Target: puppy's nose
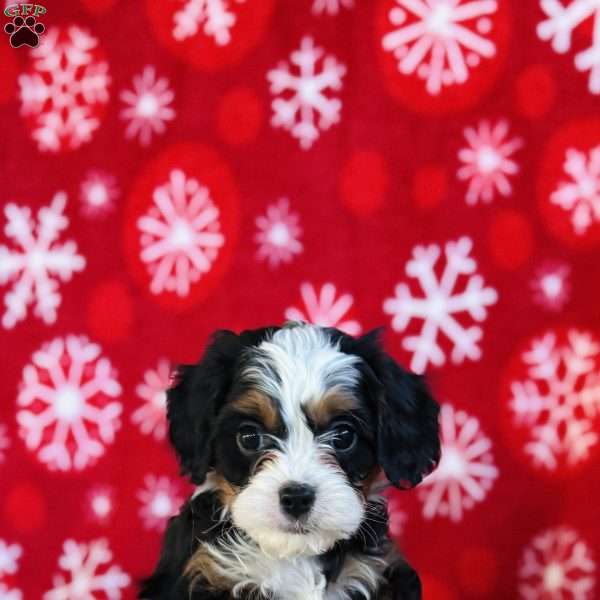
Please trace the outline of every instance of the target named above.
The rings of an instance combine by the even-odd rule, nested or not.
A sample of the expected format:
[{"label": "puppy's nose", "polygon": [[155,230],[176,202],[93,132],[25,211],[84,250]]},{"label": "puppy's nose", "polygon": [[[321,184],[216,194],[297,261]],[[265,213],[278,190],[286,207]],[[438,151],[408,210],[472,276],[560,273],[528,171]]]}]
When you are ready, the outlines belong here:
[{"label": "puppy's nose", "polygon": [[280,502],[283,512],[292,517],[297,519],[309,512],[313,505],[315,500],[315,491],[312,486],[295,482],[289,482],[280,488],[279,494]]}]

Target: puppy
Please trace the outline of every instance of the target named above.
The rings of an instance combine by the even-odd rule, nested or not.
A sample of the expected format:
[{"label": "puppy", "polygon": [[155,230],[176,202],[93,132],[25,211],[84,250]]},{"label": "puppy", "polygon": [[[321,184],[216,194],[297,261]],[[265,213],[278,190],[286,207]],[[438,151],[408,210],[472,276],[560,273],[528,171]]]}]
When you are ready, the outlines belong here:
[{"label": "puppy", "polygon": [[168,525],[160,558],[153,575],[144,582],[139,597],[149,600],[223,600],[233,598],[265,600],[416,600],[422,596],[418,576],[395,552],[387,537],[387,506],[376,493],[375,482],[383,476],[393,485],[405,489],[417,485],[439,462],[438,407],[422,377],[404,371],[381,347],[377,331],[355,339],[335,329],[297,322],[235,334],[217,331],[199,364],[179,367],[173,387],[168,391],[169,434],[183,471],[198,488]]}]

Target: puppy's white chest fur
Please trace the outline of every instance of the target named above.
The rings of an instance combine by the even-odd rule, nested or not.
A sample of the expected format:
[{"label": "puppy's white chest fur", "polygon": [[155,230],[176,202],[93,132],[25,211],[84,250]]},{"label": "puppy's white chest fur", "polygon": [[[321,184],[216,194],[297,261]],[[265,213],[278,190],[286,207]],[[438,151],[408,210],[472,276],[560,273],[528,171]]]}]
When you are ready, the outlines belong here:
[{"label": "puppy's white chest fur", "polygon": [[347,556],[339,576],[335,582],[328,582],[322,570],[322,565],[318,558],[313,556],[297,556],[286,558],[277,558],[265,554],[255,547],[251,548],[237,540],[232,544],[218,548],[207,546],[206,549],[221,577],[229,580],[234,596],[245,590],[257,590],[267,597],[273,597],[279,600],[349,600],[351,591],[360,591],[367,597],[378,588],[386,562],[380,558]]}]

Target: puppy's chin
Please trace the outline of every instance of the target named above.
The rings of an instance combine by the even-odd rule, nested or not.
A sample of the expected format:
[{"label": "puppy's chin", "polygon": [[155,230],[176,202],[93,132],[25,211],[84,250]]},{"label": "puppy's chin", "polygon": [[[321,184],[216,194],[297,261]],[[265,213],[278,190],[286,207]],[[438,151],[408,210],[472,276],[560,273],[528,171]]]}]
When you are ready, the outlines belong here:
[{"label": "puppy's chin", "polygon": [[340,538],[338,533],[335,534],[326,532],[314,533],[290,533],[276,529],[264,530],[255,529],[254,531],[247,531],[248,535],[256,542],[264,553],[275,558],[288,558],[298,556],[314,556],[322,554],[332,547]]}]

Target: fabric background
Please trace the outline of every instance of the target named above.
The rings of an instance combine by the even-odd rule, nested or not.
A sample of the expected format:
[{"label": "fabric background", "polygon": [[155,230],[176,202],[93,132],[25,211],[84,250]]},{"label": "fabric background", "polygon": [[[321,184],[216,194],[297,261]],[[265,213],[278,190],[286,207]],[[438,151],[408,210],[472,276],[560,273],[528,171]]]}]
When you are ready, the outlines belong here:
[{"label": "fabric background", "polygon": [[[427,373],[441,403],[445,454],[440,470],[415,491],[391,493],[391,531],[423,578],[426,598],[597,598],[600,391],[599,356],[600,131],[598,61],[585,49],[598,47],[599,8],[584,0],[553,2],[497,0],[228,0],[143,2],[84,0],[47,3],[41,47],[36,50],[0,43],[1,170],[0,292],[3,298],[0,332],[0,598],[133,598],[135,581],[153,569],[165,520],[189,492],[165,439],[161,410],[170,364],[197,360],[212,330],[250,328],[297,318],[338,326],[354,334],[384,325],[386,347],[403,365]],[[298,107],[294,103],[299,64],[305,74]]]}]

